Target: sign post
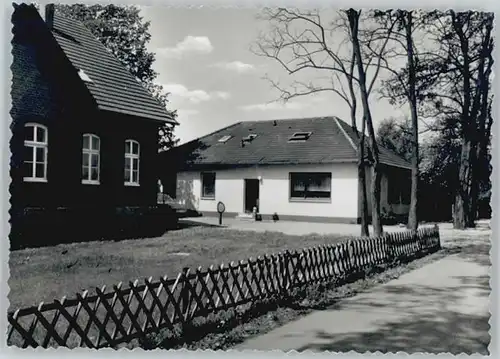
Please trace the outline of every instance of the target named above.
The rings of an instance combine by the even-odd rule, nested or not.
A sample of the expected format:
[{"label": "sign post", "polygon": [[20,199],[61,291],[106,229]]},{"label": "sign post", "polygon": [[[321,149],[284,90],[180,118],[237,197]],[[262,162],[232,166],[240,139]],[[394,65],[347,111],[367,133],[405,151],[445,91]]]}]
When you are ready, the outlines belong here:
[{"label": "sign post", "polygon": [[219,201],[217,205],[217,210],[219,214],[219,225],[222,225],[222,218],[223,214],[225,211],[225,206],[223,202]]}]

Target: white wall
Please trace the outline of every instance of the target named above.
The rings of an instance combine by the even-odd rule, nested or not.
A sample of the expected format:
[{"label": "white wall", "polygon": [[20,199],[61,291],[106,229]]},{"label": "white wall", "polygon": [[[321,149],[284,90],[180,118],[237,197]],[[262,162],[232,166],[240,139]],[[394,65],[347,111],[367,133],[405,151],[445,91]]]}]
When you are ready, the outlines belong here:
[{"label": "white wall", "polygon": [[[217,203],[221,200],[226,205],[226,212],[240,213],[244,211],[244,179],[255,179],[261,176],[262,180],[260,184],[260,213],[265,215],[276,213],[282,215],[354,218],[358,218],[357,201],[357,173],[355,164],[331,164],[323,165],[266,166],[223,170],[216,171],[215,200],[201,199],[201,179],[200,172],[182,172],[177,175],[177,199],[184,205],[202,212],[207,211],[215,212]],[[331,192],[331,201],[322,203],[307,201],[293,202],[289,200],[289,172],[332,172]]]}]

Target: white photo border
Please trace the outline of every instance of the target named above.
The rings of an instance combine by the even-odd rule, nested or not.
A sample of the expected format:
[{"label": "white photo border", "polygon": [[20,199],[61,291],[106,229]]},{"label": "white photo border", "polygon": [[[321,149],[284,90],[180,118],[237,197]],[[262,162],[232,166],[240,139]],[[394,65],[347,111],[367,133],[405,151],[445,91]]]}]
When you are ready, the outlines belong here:
[{"label": "white photo border", "polygon": [[[1,89],[0,104],[3,114],[0,126],[1,164],[1,229],[2,237],[0,243],[1,262],[0,267],[1,288],[0,305],[0,357],[39,357],[70,356],[94,358],[105,358],[126,356],[131,358],[162,357],[167,354],[170,358],[217,358],[222,357],[243,359],[244,358],[278,358],[287,355],[296,356],[296,352],[285,353],[278,351],[256,352],[251,351],[237,352],[229,350],[224,352],[204,351],[190,351],[182,350],[165,352],[160,350],[146,352],[140,349],[115,351],[110,349],[96,351],[84,349],[72,349],[62,348],[57,350],[51,349],[22,350],[17,348],[6,347],[7,310],[8,306],[9,250],[8,234],[10,230],[9,219],[10,198],[9,187],[10,183],[9,168],[10,155],[9,144],[11,133],[9,128],[11,120],[9,113],[11,106],[10,94],[11,76],[10,66],[12,59],[10,42],[12,37],[10,20],[13,10],[12,1],[2,1],[0,7],[2,47],[0,58],[0,69],[4,85]],[[121,4],[147,6],[197,7],[201,6],[210,8],[227,7],[252,8],[266,6],[320,7],[328,7],[383,8],[412,8],[415,3],[392,0],[381,0],[374,2],[367,0],[338,0],[334,2],[327,0],[267,0],[186,0],[122,0],[117,2]],[[499,210],[500,196],[498,191],[493,190],[491,205],[493,213],[491,221],[492,231],[492,243],[490,255],[492,263],[490,281],[492,289],[490,297],[490,330],[491,340],[489,348],[490,355],[494,357],[498,356],[498,320],[499,300],[498,296],[499,280],[499,244],[497,240],[499,232]],[[418,2],[420,8],[437,9],[445,9],[449,8],[493,11],[497,17],[500,4],[497,0],[466,0],[458,2],[454,0],[422,0]],[[499,84],[500,76],[495,76],[493,85],[495,96],[493,108],[492,155],[492,189],[500,188],[499,170],[500,166],[499,139],[500,135],[498,122],[499,108]],[[60,3],[110,3],[110,1],[97,1],[81,0],[72,2],[68,1],[60,1]],[[333,355],[329,353],[313,354],[308,352],[299,355],[305,357]],[[497,43],[493,52],[498,66],[500,48]],[[356,357],[365,355],[351,352],[352,353],[336,354],[345,357]],[[499,27],[495,26],[495,39],[499,39]],[[51,1],[35,1],[43,6]],[[406,357],[407,354],[389,355],[396,357]],[[426,357],[431,355],[415,354],[419,357]],[[379,353],[371,355],[379,356],[384,355]]]}]

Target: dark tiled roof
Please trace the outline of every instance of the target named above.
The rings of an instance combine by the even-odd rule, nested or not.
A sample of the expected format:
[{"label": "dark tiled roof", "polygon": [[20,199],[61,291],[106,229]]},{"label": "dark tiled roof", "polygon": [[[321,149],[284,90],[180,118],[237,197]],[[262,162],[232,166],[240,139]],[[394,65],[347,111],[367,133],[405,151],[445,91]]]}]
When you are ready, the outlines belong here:
[{"label": "dark tiled roof", "polygon": [[[411,169],[411,164],[403,158],[389,149],[386,148],[379,144],[378,146],[379,150],[379,158],[381,163],[388,165],[405,168]],[[356,133],[354,129],[348,124],[343,121],[339,120],[339,123],[342,127],[347,135],[356,143],[357,139]]]},{"label": "dark tiled roof", "polygon": [[[354,133],[350,126],[335,117],[319,117],[281,120],[240,122],[180,146],[173,153],[177,156],[182,156],[188,167],[199,165],[262,165],[285,164],[307,164],[357,162],[356,143],[353,139]],[[410,164],[384,148],[381,152],[381,162],[394,166],[409,168]],[[303,142],[288,142],[289,138],[296,132],[311,132],[310,138]],[[241,139],[251,134],[257,134],[256,138],[242,147]],[[229,140],[223,143],[218,141],[225,136],[232,136]],[[353,133],[348,133],[347,128]]]},{"label": "dark tiled roof", "polygon": [[91,32],[80,22],[63,17],[56,11],[54,15],[52,33],[67,57],[76,69],[82,69],[90,78],[93,82],[84,82],[100,109],[135,116],[174,123],[176,123],[168,112],[139,82],[103,44],[93,36]]}]

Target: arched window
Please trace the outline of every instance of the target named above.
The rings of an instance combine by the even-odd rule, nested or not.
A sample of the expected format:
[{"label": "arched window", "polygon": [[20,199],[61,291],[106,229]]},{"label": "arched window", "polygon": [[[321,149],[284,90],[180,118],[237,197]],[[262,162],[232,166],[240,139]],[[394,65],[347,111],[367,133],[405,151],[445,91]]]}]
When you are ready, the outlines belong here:
[{"label": "arched window", "polygon": [[140,150],[140,146],[138,141],[132,140],[125,140],[125,164],[124,171],[125,169],[124,177],[124,181],[125,185],[135,186],[139,186],[139,170]]},{"label": "arched window", "polygon": [[82,184],[100,184],[100,138],[93,134],[83,134],[82,159]]},{"label": "arched window", "polygon": [[34,182],[47,182],[47,164],[48,142],[48,132],[47,127],[36,123],[27,123],[25,126],[25,131],[24,144],[25,148],[24,161],[24,180]]}]

